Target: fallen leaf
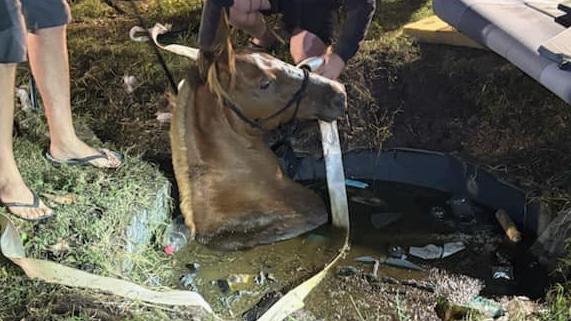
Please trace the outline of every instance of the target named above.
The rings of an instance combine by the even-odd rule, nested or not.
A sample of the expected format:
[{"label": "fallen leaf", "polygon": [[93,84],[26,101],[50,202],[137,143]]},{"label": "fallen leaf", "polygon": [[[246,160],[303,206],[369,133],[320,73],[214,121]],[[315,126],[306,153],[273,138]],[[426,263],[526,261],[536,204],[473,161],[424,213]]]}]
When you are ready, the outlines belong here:
[{"label": "fallen leaf", "polygon": [[57,243],[54,244],[49,247],[50,251],[54,253],[57,253],[69,251],[70,249],[69,242],[68,244],[67,240],[63,239],[60,238]]},{"label": "fallen leaf", "polygon": [[42,196],[44,197],[48,200],[57,204],[64,205],[70,205],[76,202],[78,197],[74,194],[70,193],[58,195],[56,194],[43,193]]}]

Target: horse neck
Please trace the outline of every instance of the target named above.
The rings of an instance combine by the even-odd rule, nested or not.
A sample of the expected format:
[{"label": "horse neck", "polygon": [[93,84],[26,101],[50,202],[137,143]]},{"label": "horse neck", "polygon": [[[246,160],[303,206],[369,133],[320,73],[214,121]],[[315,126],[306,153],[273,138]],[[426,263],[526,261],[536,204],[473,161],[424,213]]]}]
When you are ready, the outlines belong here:
[{"label": "horse neck", "polygon": [[194,163],[198,162],[217,173],[223,172],[234,177],[255,175],[256,178],[275,179],[282,176],[277,158],[264,143],[262,133],[257,129],[252,128],[227,108],[218,102],[217,98],[203,85],[197,91],[197,99],[186,127],[192,132],[189,138],[195,150],[189,151],[190,161]]}]

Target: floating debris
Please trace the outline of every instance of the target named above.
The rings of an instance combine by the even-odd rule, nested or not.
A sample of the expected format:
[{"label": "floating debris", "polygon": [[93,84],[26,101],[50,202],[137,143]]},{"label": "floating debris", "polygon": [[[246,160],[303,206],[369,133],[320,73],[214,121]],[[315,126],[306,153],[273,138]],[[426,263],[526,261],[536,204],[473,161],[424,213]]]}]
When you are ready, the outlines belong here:
[{"label": "floating debris", "polygon": [[429,244],[423,247],[409,247],[409,254],[418,258],[426,260],[430,260],[441,259],[451,256],[465,249],[466,248],[463,242],[452,242],[444,244],[443,246],[438,246],[433,244]]},{"label": "floating debris", "polygon": [[445,219],[447,214],[446,210],[442,207],[438,206],[433,206],[430,210],[430,214],[434,217],[439,220],[443,220]]},{"label": "floating debris", "polygon": [[260,271],[254,278],[254,282],[258,285],[264,285],[269,282],[270,283],[276,282],[276,280],[275,276],[271,273],[267,273],[263,271]]},{"label": "floating debris", "polygon": [[369,187],[369,184],[367,183],[351,179],[346,179],[345,182],[346,186],[351,187],[362,189]]},{"label": "floating debris", "polygon": [[376,279],[378,276],[378,271],[380,266],[380,262],[379,261],[375,261],[374,264],[372,274]]},{"label": "floating debris", "polygon": [[402,214],[393,212],[384,212],[382,213],[376,213],[372,214],[370,218],[371,219],[371,223],[375,229],[380,229],[387,226],[397,221],[401,218]]},{"label": "floating debris", "polygon": [[227,293],[231,291],[230,285],[228,281],[224,279],[218,279],[220,280],[216,280],[215,283],[223,293]]},{"label": "floating debris", "polygon": [[350,201],[361,204],[374,207],[381,207],[386,205],[385,201],[377,196],[372,192],[368,190],[360,190],[358,191],[352,190],[347,191],[351,194]]},{"label": "floating debris", "polygon": [[515,243],[519,242],[522,238],[521,234],[507,212],[503,209],[499,209],[495,214],[497,220],[504,230],[505,233],[509,240]]},{"label": "floating debris", "polygon": [[404,249],[402,247],[398,246],[392,246],[388,251],[388,256],[393,258],[400,259],[406,259],[406,253]]},{"label": "floating debris", "polygon": [[171,256],[175,253],[175,246],[172,244],[168,244],[168,245],[164,247],[163,251],[166,255]]},{"label": "floating debris", "polygon": [[198,263],[189,263],[184,266],[189,270],[189,272],[192,274],[197,274],[200,269],[200,264]]},{"label": "floating debris", "polygon": [[215,281],[216,284],[220,289],[223,293],[233,292],[235,291],[246,290],[252,287],[253,283],[252,281],[253,279],[252,275],[246,274],[234,274],[225,279],[220,279]]},{"label": "floating debris", "polygon": [[184,220],[182,216],[178,216],[168,225],[165,231],[163,240],[164,250],[165,254],[172,255],[187,245],[191,238],[190,233],[187,228],[184,224]]},{"label": "floating debris", "polygon": [[380,261],[379,260],[371,256],[362,256],[354,259],[354,261],[356,261],[362,263],[370,263],[372,264],[378,261]]},{"label": "floating debris", "polygon": [[465,197],[458,196],[454,196],[449,200],[447,201],[448,205],[449,205],[454,216],[463,221],[472,221],[475,217],[476,213],[475,208],[471,201]]},{"label": "floating debris", "polygon": [[389,266],[406,269],[410,270],[423,271],[424,269],[417,265],[411,262],[404,259],[400,259],[389,257],[381,261],[381,264],[382,263]]},{"label": "floating debris", "polygon": [[191,273],[190,273],[183,275],[180,279],[180,283],[183,288],[192,290],[196,290],[194,283],[195,274]]},{"label": "floating debris", "polygon": [[358,269],[352,266],[342,266],[344,267],[340,267],[337,272],[337,276],[344,277],[349,277],[360,273],[362,272]]},{"label": "floating debris", "polygon": [[492,279],[497,280],[501,280],[501,279],[510,281],[514,279],[513,271],[513,267],[511,266],[494,266],[496,267],[492,267]]}]

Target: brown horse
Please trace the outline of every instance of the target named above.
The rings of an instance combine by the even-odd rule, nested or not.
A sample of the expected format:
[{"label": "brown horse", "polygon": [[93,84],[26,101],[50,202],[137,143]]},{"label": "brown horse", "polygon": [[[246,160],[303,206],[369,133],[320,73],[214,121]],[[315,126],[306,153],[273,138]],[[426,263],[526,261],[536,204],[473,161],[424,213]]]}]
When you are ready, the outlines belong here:
[{"label": "brown horse", "polygon": [[171,127],[171,139],[174,167],[181,198],[180,206],[187,226],[199,242],[218,249],[235,250],[292,238],[326,223],[328,216],[323,201],[313,192],[294,182],[283,174],[276,157],[264,142],[263,137],[264,132],[275,128],[295,118],[305,120],[318,119],[331,121],[341,116],[346,106],[346,93],[342,85],[283,62],[267,54],[247,51],[233,53],[228,46],[222,54],[218,55],[209,67],[207,80],[195,65],[180,84]]}]

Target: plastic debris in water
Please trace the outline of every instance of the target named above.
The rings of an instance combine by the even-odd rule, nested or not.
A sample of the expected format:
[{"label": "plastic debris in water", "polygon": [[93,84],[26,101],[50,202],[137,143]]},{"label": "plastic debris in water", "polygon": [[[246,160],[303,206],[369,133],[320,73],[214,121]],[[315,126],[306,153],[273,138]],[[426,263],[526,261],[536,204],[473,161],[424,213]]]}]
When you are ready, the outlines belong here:
[{"label": "plastic debris in water", "polygon": [[437,206],[433,206],[430,210],[430,214],[437,219],[442,220],[444,220],[446,216],[446,211],[443,207]]},{"label": "plastic debris in water", "polygon": [[163,248],[165,249],[163,250],[166,255],[171,256],[175,253],[175,246],[173,244],[169,244]]},{"label": "plastic debris in water", "polygon": [[349,277],[360,273],[360,270],[352,266],[342,266],[344,267],[340,267],[337,272],[337,276],[344,277]]},{"label": "plastic debris in water", "polygon": [[167,255],[171,255],[178,251],[188,244],[190,240],[190,233],[187,228],[184,224],[184,220],[182,216],[177,216],[169,225],[166,229],[164,235],[163,243],[165,246],[165,252]]},{"label": "plastic debris in water", "polygon": [[364,190],[362,190],[350,196],[350,200],[353,202],[374,207],[380,207],[385,205],[385,202],[380,198],[375,195],[371,192]]},{"label": "plastic debris in water", "polygon": [[385,212],[382,213],[375,213],[371,215],[371,222],[373,226],[377,229],[379,229],[387,226],[397,221],[403,216],[399,213]]},{"label": "plastic debris in water", "polygon": [[195,274],[191,273],[183,275],[180,279],[180,283],[183,288],[188,289],[195,290],[194,281]]},{"label": "plastic debris in water", "polygon": [[198,272],[200,268],[200,264],[198,263],[189,263],[185,265],[185,266],[189,271],[192,275],[193,274],[199,273]]},{"label": "plastic debris in water", "polygon": [[492,277],[495,281],[496,280],[502,279],[510,281],[514,279],[513,272],[513,267],[509,266],[494,266],[496,267],[492,267]]},{"label": "plastic debris in water", "polygon": [[263,285],[269,282],[275,282],[276,280],[275,276],[273,274],[264,272],[265,271],[260,271],[254,278],[254,282],[258,285]]},{"label": "plastic debris in water", "polygon": [[393,258],[400,259],[406,259],[406,256],[405,251],[402,247],[398,246],[392,246],[388,251],[388,256]]},{"label": "plastic debris in water", "polygon": [[381,261],[381,263],[394,267],[412,270],[423,271],[424,269],[417,265],[404,259],[400,259],[389,257]]},{"label": "plastic debris in water", "polygon": [[445,258],[453,255],[465,249],[465,245],[461,242],[452,242],[444,244],[443,246],[438,246],[433,244],[429,244],[423,247],[409,247],[409,254],[418,258],[426,260],[432,260]]},{"label": "plastic debris in water", "polygon": [[469,199],[466,198],[466,197],[454,196],[447,202],[451,209],[453,214],[458,218],[463,221],[470,221],[474,219],[475,215],[475,210],[474,206]]},{"label": "plastic debris in water", "polygon": [[351,187],[362,189],[369,187],[369,184],[367,183],[351,179],[346,179],[345,182],[346,186]]},{"label": "plastic debris in water", "polygon": [[372,264],[378,261],[379,260],[371,256],[362,256],[354,259],[354,261],[356,261],[362,263],[370,263]]},{"label": "plastic debris in water", "polygon": [[225,279],[220,279],[216,281],[217,285],[223,293],[227,293],[231,291],[233,292],[235,291],[244,290],[252,286],[252,282],[253,278],[252,275],[246,274],[234,274]]},{"label": "plastic debris in water", "polygon": [[230,285],[228,281],[223,279],[218,279],[220,280],[215,281],[216,284],[220,289],[223,293],[227,293],[231,290]]}]

